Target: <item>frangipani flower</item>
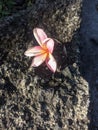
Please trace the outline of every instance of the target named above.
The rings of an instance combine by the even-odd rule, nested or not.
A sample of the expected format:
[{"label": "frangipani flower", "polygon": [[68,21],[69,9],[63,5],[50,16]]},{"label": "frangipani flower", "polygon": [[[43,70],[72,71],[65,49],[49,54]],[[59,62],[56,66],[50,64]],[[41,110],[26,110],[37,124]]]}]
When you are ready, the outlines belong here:
[{"label": "frangipani flower", "polygon": [[48,38],[45,32],[40,28],[35,28],[33,31],[33,33],[37,41],[40,46],[36,46],[29,49],[25,52],[25,55],[31,57],[35,56],[33,59],[31,66],[36,67],[37,67],[43,63],[45,60],[46,64],[51,71],[54,72],[56,71],[57,65],[56,61],[53,56],[52,54],[54,47],[54,40],[50,38]]}]

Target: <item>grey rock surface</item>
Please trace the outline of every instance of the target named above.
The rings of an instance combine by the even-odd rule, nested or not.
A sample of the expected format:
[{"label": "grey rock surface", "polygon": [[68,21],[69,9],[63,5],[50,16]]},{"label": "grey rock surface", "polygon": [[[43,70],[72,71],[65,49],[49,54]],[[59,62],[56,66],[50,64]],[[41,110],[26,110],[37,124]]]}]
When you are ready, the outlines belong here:
[{"label": "grey rock surface", "polygon": [[[71,1],[73,0],[66,1],[62,1],[56,0],[54,2],[50,1],[40,1],[36,0],[35,4],[30,8],[14,15],[3,19],[0,22],[0,128],[3,130],[9,129],[10,130],[14,129],[19,130],[19,129],[28,130],[75,130],[87,130],[89,121],[87,116],[89,103],[88,83],[84,80],[80,73],[79,68],[79,50],[78,45],[79,41],[78,34],[78,29],[80,25],[81,18],[80,17],[81,8],[82,0]],[[31,60],[33,60],[25,56],[24,55],[25,50],[31,46],[37,45],[31,30],[35,27],[39,27],[43,28],[49,37],[55,38],[61,42],[61,44],[57,43],[55,44],[54,55],[56,59],[58,64],[58,68],[56,73],[54,74],[51,73],[44,64],[37,68],[30,68]],[[67,52],[67,56],[65,55],[64,50],[64,46],[66,46]]]}]

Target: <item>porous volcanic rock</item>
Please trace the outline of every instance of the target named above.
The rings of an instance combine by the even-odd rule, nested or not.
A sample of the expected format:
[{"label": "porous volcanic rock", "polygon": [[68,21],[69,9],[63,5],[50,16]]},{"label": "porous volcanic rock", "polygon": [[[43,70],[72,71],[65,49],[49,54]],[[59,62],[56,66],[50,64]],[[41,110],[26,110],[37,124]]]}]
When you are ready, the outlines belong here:
[{"label": "porous volcanic rock", "polygon": [[[32,7],[12,15],[12,16],[4,18],[0,20],[0,129],[5,130],[7,129],[12,130],[21,130],[19,129],[28,130],[87,130],[88,118],[87,118],[89,98],[88,95],[88,85],[86,81],[82,77],[79,71],[79,55],[78,42],[79,44],[78,27],[79,29],[81,19],[80,14],[81,10],[82,0],[54,0],[54,2],[51,0],[36,0]],[[39,68],[34,68],[30,67],[32,59],[25,56],[24,55],[25,50],[30,47],[38,44],[34,38],[32,31],[34,27],[40,27],[44,29],[48,36],[58,40],[60,43],[56,42],[53,55],[57,61],[58,66],[56,74],[53,74],[43,63]],[[66,46],[67,55],[65,51]]]}]

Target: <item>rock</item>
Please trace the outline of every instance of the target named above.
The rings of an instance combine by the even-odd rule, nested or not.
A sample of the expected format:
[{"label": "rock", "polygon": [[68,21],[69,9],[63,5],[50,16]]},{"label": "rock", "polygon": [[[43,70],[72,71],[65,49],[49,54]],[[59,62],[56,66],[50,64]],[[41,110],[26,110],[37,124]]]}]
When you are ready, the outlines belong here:
[{"label": "rock", "polygon": [[[67,1],[61,1],[55,0],[54,2],[50,0],[42,1],[38,2],[38,0],[35,3],[32,7],[11,16],[5,18],[0,21],[0,83],[0,99],[5,101],[1,101],[0,104],[1,109],[0,116],[1,119],[0,126],[3,129],[20,129],[43,130],[47,130],[62,129],[66,130],[73,129],[77,130],[82,129],[87,129],[88,120],[87,116],[89,99],[88,94],[88,85],[86,81],[82,77],[79,71],[79,57],[78,44],[79,40],[78,35],[78,29],[80,25],[81,17],[80,19],[81,5],[82,0],[78,0],[74,1],[71,0]],[[55,43],[54,55],[56,59],[58,64],[58,68],[55,74],[51,73],[44,64],[37,68],[29,68],[32,58],[30,59],[24,55],[25,50],[31,46],[37,44],[32,33],[32,29],[35,27],[40,27],[44,29],[48,36],[57,39],[62,43]],[[67,56],[63,52],[65,45],[67,52]]]},{"label": "rock", "polygon": [[96,28],[98,25],[98,12],[96,8],[97,4],[98,6],[98,2],[97,0],[91,1],[93,0],[87,0],[83,2],[82,15],[82,21],[80,30],[81,42],[80,46],[81,46],[80,52],[81,56],[81,64],[80,68],[81,68],[82,75],[88,83],[89,85],[89,89],[90,101],[88,110],[88,116],[90,120],[89,127],[88,129],[93,130],[97,130],[98,128],[98,95],[98,62],[98,32],[98,28]]}]

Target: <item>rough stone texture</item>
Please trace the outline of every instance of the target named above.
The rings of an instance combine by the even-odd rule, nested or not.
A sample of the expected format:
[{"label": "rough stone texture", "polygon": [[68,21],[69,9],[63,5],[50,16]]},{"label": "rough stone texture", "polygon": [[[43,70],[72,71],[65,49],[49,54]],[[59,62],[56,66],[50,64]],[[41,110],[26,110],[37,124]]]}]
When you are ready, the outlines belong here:
[{"label": "rough stone texture", "polygon": [[[79,42],[77,30],[79,28],[80,22],[81,0],[72,1],[72,0],[65,1],[61,0],[55,0],[53,3],[52,0],[46,0],[40,1],[36,0],[34,5],[29,9],[25,11],[22,11],[17,14],[10,17],[5,18],[0,21],[0,129],[4,130],[7,129],[12,130],[16,129],[31,130],[87,130],[88,119],[87,116],[89,102],[88,91],[88,85],[86,81],[81,77],[79,70],[79,55],[78,42]],[[30,68],[31,60],[27,57],[24,56],[24,51],[31,46],[37,44],[32,33],[32,29],[35,27],[42,27],[47,33],[49,37],[55,38],[61,42],[55,44],[54,55],[56,59],[58,64],[58,68],[56,73],[54,74],[51,73],[44,64],[37,68]],[[67,56],[66,56],[64,47],[66,46],[67,52]]]}]

